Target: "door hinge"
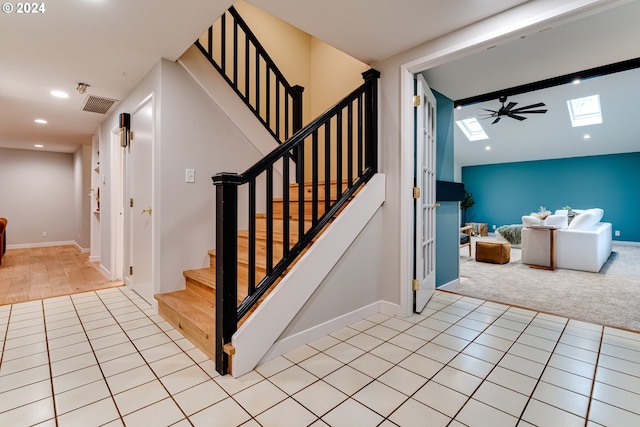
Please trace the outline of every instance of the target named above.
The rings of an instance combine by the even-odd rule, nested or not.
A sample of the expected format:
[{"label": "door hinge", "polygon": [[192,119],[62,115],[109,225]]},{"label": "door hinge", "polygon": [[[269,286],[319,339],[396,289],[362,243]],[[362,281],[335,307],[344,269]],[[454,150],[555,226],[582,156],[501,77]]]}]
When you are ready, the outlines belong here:
[{"label": "door hinge", "polygon": [[420,283],[417,279],[413,279],[412,282],[412,289],[413,291],[417,291],[420,290]]},{"label": "door hinge", "polygon": [[130,198],[130,207],[133,207],[134,205],[133,198]]},{"label": "door hinge", "polygon": [[129,275],[132,275],[133,273],[133,268],[131,265],[129,268]]},{"label": "door hinge", "polygon": [[133,141],[134,139],[134,132],[132,131],[130,131],[130,140]]},{"label": "door hinge", "polygon": [[421,96],[419,95],[414,95],[413,98],[413,106],[416,107],[420,106],[421,104]]},{"label": "door hinge", "polygon": [[415,199],[419,199],[421,196],[421,189],[418,187],[413,187],[413,198]]}]

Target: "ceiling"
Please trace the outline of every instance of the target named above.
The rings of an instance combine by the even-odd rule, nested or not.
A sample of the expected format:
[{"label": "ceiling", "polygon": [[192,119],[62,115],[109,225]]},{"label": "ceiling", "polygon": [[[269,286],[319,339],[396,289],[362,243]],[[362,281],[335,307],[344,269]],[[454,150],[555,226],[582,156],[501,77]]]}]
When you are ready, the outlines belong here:
[{"label": "ceiling", "polygon": [[[90,144],[92,134],[106,115],[82,110],[88,94],[121,101],[161,58],[176,60],[228,6],[230,2],[195,0],[59,0],[44,2],[45,12],[35,14],[0,13],[0,139],[0,147],[33,149],[33,144],[43,144],[46,151],[75,152],[81,144]],[[62,90],[70,95],[66,100],[50,96],[50,90]],[[80,81],[91,85],[83,96],[75,88]],[[36,118],[46,119],[48,123],[44,125],[33,123]]]},{"label": "ceiling", "polygon": [[[460,166],[499,163],[640,151],[640,138],[631,125],[637,118],[640,95],[640,68],[586,80],[577,85],[570,84],[509,96],[508,101],[518,102],[516,108],[544,101],[548,110],[547,114],[531,114],[522,122],[505,117],[495,124],[489,119],[479,121],[490,139],[470,142],[456,125],[454,131],[455,157]],[[424,73],[430,86],[455,101],[520,85],[640,57],[640,32],[637,28],[637,20],[640,15],[640,1],[634,1],[509,42],[429,70]],[[567,100],[595,94],[600,94],[603,124],[573,128],[569,120]],[[456,120],[485,113],[482,108],[496,110],[502,105],[496,99],[456,109],[454,115]],[[586,133],[590,138],[584,139]]]},{"label": "ceiling", "polygon": [[[176,60],[209,25],[232,3],[228,0],[128,0],[68,0],[45,3],[46,12],[27,16],[9,12],[0,15],[0,147],[34,149],[34,144],[43,144],[48,151],[74,152],[80,144],[91,144],[91,136],[106,115],[81,110],[88,95],[123,100],[160,58]],[[253,4],[366,63],[382,60],[518,6],[534,3],[565,4],[568,0],[502,0],[476,0],[473,7],[469,7],[469,0],[405,0],[401,8],[387,0],[328,0],[321,2],[314,0],[248,0]],[[454,99],[504,87],[531,81],[529,73],[517,71],[520,63],[496,58],[508,58],[524,46],[535,44],[538,35],[528,37],[514,47],[508,43],[485,52],[492,56],[481,61],[485,69],[470,79],[462,72],[467,62],[456,68],[457,83],[434,77],[434,87]],[[630,38],[629,45],[586,50],[594,62],[610,61],[610,57],[628,55],[627,49],[638,49],[637,31],[632,30],[633,18],[638,16],[637,0],[632,14],[619,17],[623,25],[611,27],[617,35],[624,26]],[[563,62],[575,64],[566,52],[550,64],[546,61],[534,63],[533,70],[555,75]],[[52,98],[48,92],[55,89],[69,92],[69,99]],[[79,94],[75,88],[80,81],[90,85],[85,94]],[[608,35],[597,26],[586,30],[601,37]],[[44,125],[33,123],[38,117],[49,122]],[[609,4],[614,0],[602,0],[597,3]],[[107,114],[118,108],[116,103]],[[459,61],[473,61],[471,57]]]}]

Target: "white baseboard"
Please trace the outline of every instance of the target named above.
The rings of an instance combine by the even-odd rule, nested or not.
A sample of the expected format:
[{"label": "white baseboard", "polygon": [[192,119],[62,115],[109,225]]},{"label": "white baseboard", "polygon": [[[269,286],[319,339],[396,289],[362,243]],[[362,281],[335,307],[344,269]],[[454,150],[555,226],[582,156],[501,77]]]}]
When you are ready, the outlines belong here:
[{"label": "white baseboard", "polygon": [[380,306],[382,302],[376,302],[316,326],[300,332],[275,343],[274,344],[259,363],[263,363],[274,358],[321,338],[368,317],[381,312]]},{"label": "white baseboard", "polygon": [[640,246],[640,242],[630,241],[623,241],[613,240],[612,243],[612,245],[631,246]]},{"label": "white baseboard", "polygon": [[102,265],[99,266],[99,271],[109,280],[111,280],[111,272],[108,270]]},{"label": "white baseboard", "polygon": [[90,252],[90,248],[85,248],[81,247],[78,243],[74,241],[74,243],[73,243],[77,250],[82,253],[88,253]]},{"label": "white baseboard", "polygon": [[89,262],[99,262],[100,260],[100,256],[89,256]]},{"label": "white baseboard", "polygon": [[79,249],[79,247],[75,241],[59,241],[57,242],[30,243],[22,244],[7,245],[7,250],[12,249],[37,248],[40,247],[63,246],[72,245]]}]

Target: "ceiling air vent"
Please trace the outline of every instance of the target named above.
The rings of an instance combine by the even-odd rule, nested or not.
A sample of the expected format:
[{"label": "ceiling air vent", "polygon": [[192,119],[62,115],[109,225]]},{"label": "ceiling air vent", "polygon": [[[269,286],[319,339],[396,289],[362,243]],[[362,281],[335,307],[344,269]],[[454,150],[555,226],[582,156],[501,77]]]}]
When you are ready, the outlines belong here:
[{"label": "ceiling air vent", "polygon": [[83,110],[84,111],[92,112],[102,114],[106,114],[113,104],[117,102],[117,100],[101,97],[89,95],[86,100]]}]

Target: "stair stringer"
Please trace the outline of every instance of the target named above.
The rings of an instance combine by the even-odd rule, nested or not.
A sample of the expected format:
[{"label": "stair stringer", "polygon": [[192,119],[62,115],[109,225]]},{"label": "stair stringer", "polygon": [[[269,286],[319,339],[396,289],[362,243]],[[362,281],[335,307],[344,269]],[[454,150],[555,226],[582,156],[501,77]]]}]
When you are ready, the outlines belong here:
[{"label": "stair stringer", "polygon": [[[264,157],[280,145],[267,130],[242,100],[196,46],[192,45],[177,61],[223,112],[236,127]],[[281,175],[281,166],[276,164],[276,169]],[[291,167],[295,166],[292,162]]]},{"label": "stair stringer", "polygon": [[232,376],[238,377],[252,370],[268,352],[282,333],[338,262],[385,201],[385,175],[376,173],[371,179],[317,240],[245,322],[233,336],[232,341],[236,353],[231,356]]}]

